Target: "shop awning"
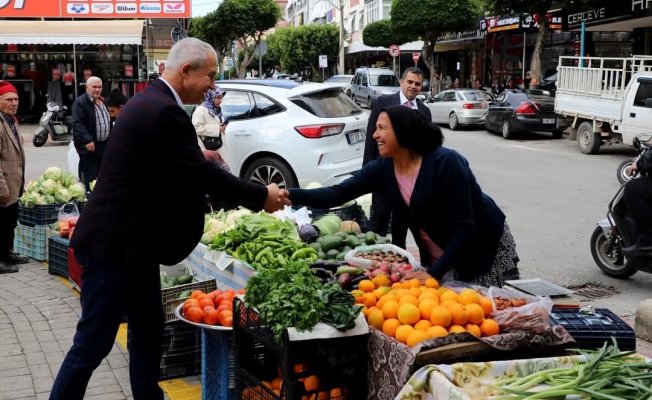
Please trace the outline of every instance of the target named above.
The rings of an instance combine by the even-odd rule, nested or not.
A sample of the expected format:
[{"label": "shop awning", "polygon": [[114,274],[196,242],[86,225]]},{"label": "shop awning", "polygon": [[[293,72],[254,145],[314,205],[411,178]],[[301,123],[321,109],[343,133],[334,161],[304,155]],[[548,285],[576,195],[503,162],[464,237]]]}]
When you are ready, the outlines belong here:
[{"label": "shop awning", "polygon": [[35,44],[58,45],[74,45],[78,44],[97,45],[142,45],[143,20],[104,20],[82,21],[26,21],[4,20],[1,22],[2,28],[0,32],[0,44]]}]

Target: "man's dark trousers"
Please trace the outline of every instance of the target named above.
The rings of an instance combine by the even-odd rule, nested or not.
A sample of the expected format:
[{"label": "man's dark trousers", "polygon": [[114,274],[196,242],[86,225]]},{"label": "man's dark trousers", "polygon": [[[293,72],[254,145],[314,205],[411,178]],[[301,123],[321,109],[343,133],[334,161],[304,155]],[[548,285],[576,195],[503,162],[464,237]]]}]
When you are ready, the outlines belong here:
[{"label": "man's dark trousers", "polygon": [[13,247],[14,241],[14,232],[17,225],[18,215],[18,202],[17,202],[6,207],[0,207],[0,260],[8,256]]},{"label": "man's dark trousers", "polygon": [[81,293],[82,315],[78,324],[72,347],[66,356],[52,390],[49,400],[83,400],[87,385],[93,372],[112,349],[121,320],[126,309],[130,327],[129,370],[134,400],[163,400],[163,393],[158,384],[161,350],[161,341],[164,330],[164,316],[161,298],[159,263],[144,260],[131,265],[102,261],[77,253],[76,258],[83,268]]}]

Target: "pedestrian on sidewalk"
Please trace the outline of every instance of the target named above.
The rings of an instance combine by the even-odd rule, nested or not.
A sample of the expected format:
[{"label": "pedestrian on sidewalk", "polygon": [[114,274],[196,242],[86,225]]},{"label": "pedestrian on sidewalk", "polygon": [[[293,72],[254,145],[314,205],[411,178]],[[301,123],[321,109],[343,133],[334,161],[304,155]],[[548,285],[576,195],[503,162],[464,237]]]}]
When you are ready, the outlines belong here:
[{"label": "pedestrian on sidewalk", "polygon": [[[266,187],[243,180],[223,170],[205,158],[201,151],[191,119],[183,108],[183,104],[198,104],[206,91],[215,87],[217,56],[212,46],[195,38],[186,38],[176,43],[169,52],[164,74],[127,103],[116,122],[95,187],[77,224],[70,245],[83,269],[81,295],[82,311],[72,346],[62,364],[50,395],[50,400],[82,400],[93,372],[112,349],[121,320],[126,310],[129,326],[129,364],[131,388],[134,400],[163,400],[163,393],[158,383],[165,318],[161,298],[160,265],[176,265],[188,256],[197,245],[203,233],[205,194],[236,203],[252,210],[274,212],[289,204],[289,193],[273,184]],[[169,219],[163,218],[171,209],[175,214],[175,228],[184,234],[176,235],[160,234],[169,230]]]},{"label": "pedestrian on sidewalk", "polygon": [[13,253],[14,232],[18,219],[18,199],[22,194],[24,189],[25,159],[22,138],[19,133],[19,128],[16,118],[19,98],[16,88],[8,82],[0,81],[0,274],[18,272],[18,264],[23,264],[29,262],[29,258]]}]

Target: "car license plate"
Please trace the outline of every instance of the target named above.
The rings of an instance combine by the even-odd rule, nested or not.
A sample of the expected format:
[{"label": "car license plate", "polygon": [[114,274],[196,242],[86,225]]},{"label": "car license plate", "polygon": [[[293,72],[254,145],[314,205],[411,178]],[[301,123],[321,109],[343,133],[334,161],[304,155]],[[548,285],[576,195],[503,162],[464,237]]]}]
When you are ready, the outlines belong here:
[{"label": "car license plate", "polygon": [[543,119],[543,124],[553,124],[555,123],[555,119]]},{"label": "car license plate", "polygon": [[347,140],[350,145],[362,142],[364,142],[366,138],[366,132],[361,130],[357,131],[355,131],[347,133]]}]

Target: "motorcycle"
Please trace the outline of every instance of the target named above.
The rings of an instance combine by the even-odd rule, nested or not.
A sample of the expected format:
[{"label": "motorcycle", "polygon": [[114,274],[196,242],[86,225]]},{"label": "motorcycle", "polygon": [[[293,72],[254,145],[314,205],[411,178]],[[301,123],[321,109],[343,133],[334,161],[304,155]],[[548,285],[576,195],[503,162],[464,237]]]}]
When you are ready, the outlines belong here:
[{"label": "motorcycle", "polygon": [[617,168],[617,178],[620,184],[624,184],[632,180],[634,176],[629,176],[627,173],[627,169],[637,161],[637,159],[651,147],[652,147],[652,134],[641,134],[636,137],[640,144],[640,147],[637,149],[639,154],[635,158],[623,161]]},{"label": "motorcycle", "polygon": [[47,141],[49,136],[51,140],[56,142],[72,140],[73,126],[73,120],[71,116],[65,116],[67,109],[66,105],[60,108],[58,104],[54,102],[47,102],[47,111],[44,113],[39,122],[39,127],[36,131],[33,138],[33,145],[36,147],[42,147]]},{"label": "motorcycle", "polygon": [[[634,223],[634,216],[628,211],[624,199],[624,191],[625,185],[621,185],[608,207],[607,218],[599,221],[590,239],[591,253],[594,260],[600,269],[606,274],[614,278],[625,279],[639,271],[652,273],[652,258],[625,257],[622,253],[622,249],[636,243],[637,235]],[[635,148],[642,154],[648,148],[644,149],[638,136],[633,142]],[[637,177],[638,172],[636,170],[633,178]]]}]

